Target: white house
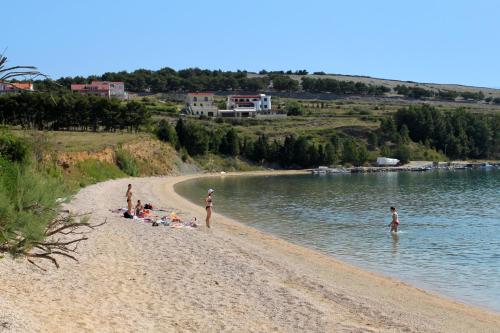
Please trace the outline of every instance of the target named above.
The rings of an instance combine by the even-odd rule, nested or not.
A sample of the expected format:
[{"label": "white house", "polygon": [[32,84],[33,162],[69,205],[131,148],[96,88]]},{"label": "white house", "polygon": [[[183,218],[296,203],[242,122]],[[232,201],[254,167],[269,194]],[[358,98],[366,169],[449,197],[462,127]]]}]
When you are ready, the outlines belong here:
[{"label": "white house", "polygon": [[264,94],[257,95],[232,95],[228,96],[227,103],[227,109],[248,108],[253,108],[259,114],[271,114],[272,106],[271,100],[271,96],[268,96]]}]

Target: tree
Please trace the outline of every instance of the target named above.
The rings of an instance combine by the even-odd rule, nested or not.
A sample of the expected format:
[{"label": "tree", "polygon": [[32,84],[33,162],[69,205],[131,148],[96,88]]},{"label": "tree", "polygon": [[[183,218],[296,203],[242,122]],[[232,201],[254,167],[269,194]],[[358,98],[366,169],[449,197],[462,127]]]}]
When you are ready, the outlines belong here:
[{"label": "tree", "polygon": [[9,84],[13,80],[20,78],[28,78],[29,80],[33,80],[41,76],[45,77],[47,76],[38,71],[35,66],[28,66],[24,65],[7,67],[7,62],[8,62],[7,58],[4,54],[0,54],[0,83]]},{"label": "tree", "polygon": [[286,103],[285,109],[286,111],[288,116],[299,116],[304,114],[304,109],[301,104],[296,101],[290,101]]},{"label": "tree", "polygon": [[371,149],[375,149],[379,144],[379,140],[378,135],[374,132],[370,132],[367,139],[369,146],[370,144]]},{"label": "tree", "polygon": [[220,148],[221,153],[231,156],[237,156],[239,153],[239,140],[238,136],[236,132],[232,127],[225,135]]},{"label": "tree", "polygon": [[396,159],[400,160],[401,165],[402,164],[408,164],[411,158],[411,151],[408,145],[406,144],[400,144],[402,145],[398,145],[395,151],[394,156]]},{"label": "tree", "polygon": [[171,124],[164,119],[163,119],[159,122],[156,134],[159,139],[165,142],[169,142],[171,145],[177,149],[180,149],[179,141],[175,130]]},{"label": "tree", "polygon": [[278,91],[286,91],[290,92],[297,91],[299,87],[299,82],[287,76],[283,75],[276,75],[272,77],[273,88]]}]

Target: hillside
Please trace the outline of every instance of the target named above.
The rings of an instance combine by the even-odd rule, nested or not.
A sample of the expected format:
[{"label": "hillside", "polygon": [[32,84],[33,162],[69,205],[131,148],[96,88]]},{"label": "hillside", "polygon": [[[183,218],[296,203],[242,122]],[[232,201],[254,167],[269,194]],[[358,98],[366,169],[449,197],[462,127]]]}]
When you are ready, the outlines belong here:
[{"label": "hillside", "polygon": [[[500,89],[485,87],[470,86],[450,83],[448,84],[428,83],[377,78],[366,76],[349,75],[339,74],[326,74],[322,75],[314,74],[303,75],[287,74],[290,78],[300,82],[304,77],[318,79],[333,79],[341,81],[347,81],[360,82],[369,85],[381,85],[386,87],[392,89],[399,85],[405,85],[411,87],[421,87],[435,91],[442,90],[447,90],[461,92],[478,92],[482,91],[486,97],[491,97],[495,98],[500,97]],[[263,78],[267,76],[263,74],[248,73],[248,77],[253,78]],[[388,96],[397,96],[393,93],[389,93]]]}]

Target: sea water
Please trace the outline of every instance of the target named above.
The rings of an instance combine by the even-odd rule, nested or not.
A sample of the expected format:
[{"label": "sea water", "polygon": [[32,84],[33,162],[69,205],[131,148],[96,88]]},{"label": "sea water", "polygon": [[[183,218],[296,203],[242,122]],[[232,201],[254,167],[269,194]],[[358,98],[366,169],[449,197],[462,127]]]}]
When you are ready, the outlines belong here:
[{"label": "sea water", "polygon": [[[461,170],[457,171],[431,171],[423,173],[400,172],[396,173],[319,175],[219,177],[198,179],[177,184],[175,189],[181,195],[202,206],[208,188],[215,188],[214,201],[215,211],[231,217],[251,226],[295,243],[323,252],[361,267],[403,280],[419,287],[434,291],[455,299],[500,311],[500,170]],[[388,225],[391,221],[390,206],[397,206],[401,225],[397,234],[390,234]]]}]

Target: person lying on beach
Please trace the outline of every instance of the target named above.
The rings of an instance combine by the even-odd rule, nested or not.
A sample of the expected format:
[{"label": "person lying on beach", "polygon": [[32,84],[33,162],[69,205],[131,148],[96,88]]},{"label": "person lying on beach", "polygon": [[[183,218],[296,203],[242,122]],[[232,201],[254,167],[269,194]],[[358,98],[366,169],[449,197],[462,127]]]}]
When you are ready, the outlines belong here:
[{"label": "person lying on beach", "polygon": [[135,208],[136,216],[141,216],[139,215],[144,214],[144,207],[139,199],[137,202],[137,204]]},{"label": "person lying on beach", "polygon": [[210,219],[211,217],[213,204],[212,195],[214,191],[213,189],[210,189],[209,188],[207,197],[205,199],[205,205],[207,213],[206,220],[206,227],[209,228],[210,228]]},{"label": "person lying on beach", "polygon": [[391,227],[390,232],[396,232],[397,234],[397,230],[400,223],[398,216],[398,214],[395,207],[390,207],[390,209],[392,216],[392,220],[390,224],[388,225]]}]

